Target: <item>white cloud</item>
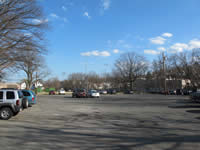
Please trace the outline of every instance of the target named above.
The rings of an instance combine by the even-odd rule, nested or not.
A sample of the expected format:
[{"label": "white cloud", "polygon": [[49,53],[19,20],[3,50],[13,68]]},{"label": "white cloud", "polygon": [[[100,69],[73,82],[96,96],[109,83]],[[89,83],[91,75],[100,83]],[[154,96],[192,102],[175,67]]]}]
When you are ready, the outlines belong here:
[{"label": "white cloud", "polygon": [[62,6],[62,10],[65,11],[67,11],[67,8],[64,6]]},{"label": "white cloud", "polygon": [[173,34],[171,33],[163,33],[162,36],[164,37],[168,37],[169,38],[173,36]]},{"label": "white cloud", "polygon": [[133,47],[133,46],[129,44],[125,44],[121,46],[124,46],[122,47],[129,49]]},{"label": "white cloud", "polygon": [[108,10],[109,9],[111,4],[111,0],[102,0],[102,5],[104,10]]},{"label": "white cloud", "polygon": [[122,44],[126,42],[123,40],[118,40],[118,44]]},{"label": "white cloud", "polygon": [[100,51],[100,56],[105,56],[106,57],[110,56],[110,53],[107,51],[102,51],[101,53]]},{"label": "white cloud", "polygon": [[88,12],[84,12],[83,16],[87,17],[89,20],[91,17]]},{"label": "white cloud", "polygon": [[129,49],[133,48],[133,46],[125,41],[126,40],[118,40],[115,45],[118,47],[120,46],[124,48]]},{"label": "white cloud", "polygon": [[64,23],[65,22],[68,22],[67,18],[63,18]]},{"label": "white cloud", "polygon": [[94,50],[96,51],[85,52],[81,53],[81,56],[101,56],[106,57],[110,56],[110,53],[107,51],[102,51]]},{"label": "white cloud", "polygon": [[170,49],[176,52],[181,52],[189,48],[187,44],[183,43],[176,43],[170,47]]},{"label": "white cloud", "polygon": [[49,22],[48,21],[48,19],[34,19],[33,18],[32,23],[37,24],[41,24]]},{"label": "white cloud", "polygon": [[42,21],[39,19],[34,19],[31,21],[35,24],[40,24]]},{"label": "white cloud", "polygon": [[91,52],[83,52],[82,54],[81,52],[81,56],[91,56]]},{"label": "white cloud", "polygon": [[120,52],[119,49],[114,49],[113,52],[114,53],[116,54]]},{"label": "white cloud", "polygon": [[155,55],[160,54],[160,52],[155,50],[149,50],[151,49],[147,50],[144,50],[144,53],[147,54]]},{"label": "white cloud", "polygon": [[52,13],[49,15],[53,18],[58,19],[60,17],[54,13]]},{"label": "white cloud", "polygon": [[159,36],[154,38],[149,39],[151,43],[159,45],[163,45],[165,43],[166,39],[162,37]]},{"label": "white cloud", "polygon": [[66,24],[68,21],[69,20],[65,17],[58,16],[57,14],[53,13],[52,14],[51,12],[50,17],[54,19],[51,19],[51,20],[55,19],[61,21],[65,22]]},{"label": "white cloud", "polygon": [[190,42],[188,44],[184,43],[176,43],[170,47],[170,50],[173,50],[170,52],[174,53],[179,52],[183,52],[185,50],[191,50],[195,49],[200,48],[200,40],[196,39],[192,39],[194,40],[190,40]]},{"label": "white cloud", "polygon": [[159,47],[158,50],[161,51],[166,51],[166,48],[162,47]]},{"label": "white cloud", "polygon": [[190,41],[189,44],[189,50],[196,49],[196,48],[200,48],[200,40],[196,39],[194,39]]},{"label": "white cloud", "polygon": [[29,37],[33,36],[32,35],[32,33],[27,33],[29,32],[23,34],[26,36]]}]

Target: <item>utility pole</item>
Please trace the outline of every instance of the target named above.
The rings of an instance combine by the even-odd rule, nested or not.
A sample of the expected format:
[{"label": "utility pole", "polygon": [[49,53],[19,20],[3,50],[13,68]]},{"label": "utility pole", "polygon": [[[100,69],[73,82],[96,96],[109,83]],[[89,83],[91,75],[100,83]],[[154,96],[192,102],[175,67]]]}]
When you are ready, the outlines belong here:
[{"label": "utility pole", "polygon": [[85,76],[86,80],[85,78],[86,84],[86,92],[88,92],[88,81],[87,68],[88,63],[86,61],[85,66]]},{"label": "utility pole", "polygon": [[36,96],[37,94],[38,90],[37,92],[38,88],[37,90],[38,78],[38,73],[36,69],[36,77],[35,88],[35,92]]},{"label": "utility pole", "polygon": [[104,84],[107,90],[107,70],[108,64],[104,64],[105,68],[105,82],[104,80],[105,83]]},{"label": "utility pole", "polygon": [[165,66],[166,56],[164,55],[164,51],[162,54],[163,62],[163,72],[164,86],[164,90],[166,93],[166,77]]}]

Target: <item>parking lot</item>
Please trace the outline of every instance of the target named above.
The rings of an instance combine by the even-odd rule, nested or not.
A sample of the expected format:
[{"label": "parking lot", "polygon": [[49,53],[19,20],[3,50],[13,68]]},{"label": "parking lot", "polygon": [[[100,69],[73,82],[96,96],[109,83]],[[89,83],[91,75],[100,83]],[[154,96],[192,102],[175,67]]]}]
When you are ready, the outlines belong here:
[{"label": "parking lot", "polygon": [[42,149],[42,150],[49,149],[81,149],[85,150],[92,149],[117,149],[125,149],[129,150],[133,149],[144,150],[161,150],[173,150],[177,149],[180,150],[189,149],[193,150],[200,147],[200,104],[192,102],[187,97],[181,96],[170,96],[145,94],[137,95],[125,95],[106,95],[99,98],[71,98],[71,96],[47,96],[38,96],[38,103],[32,107],[23,111],[18,115],[7,121],[0,120],[0,145],[4,150],[17,149],[31,149],[35,150]]}]

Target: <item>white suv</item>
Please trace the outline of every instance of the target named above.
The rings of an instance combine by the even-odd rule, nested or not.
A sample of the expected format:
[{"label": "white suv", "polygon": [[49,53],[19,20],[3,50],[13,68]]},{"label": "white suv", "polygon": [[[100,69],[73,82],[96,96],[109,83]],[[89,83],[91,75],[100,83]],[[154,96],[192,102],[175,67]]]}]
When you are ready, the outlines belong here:
[{"label": "white suv", "polygon": [[0,118],[4,120],[7,120],[13,116],[19,113],[21,108],[26,108],[28,107],[28,103],[27,103],[28,101],[23,98],[23,94],[20,90],[12,89],[0,89]]}]

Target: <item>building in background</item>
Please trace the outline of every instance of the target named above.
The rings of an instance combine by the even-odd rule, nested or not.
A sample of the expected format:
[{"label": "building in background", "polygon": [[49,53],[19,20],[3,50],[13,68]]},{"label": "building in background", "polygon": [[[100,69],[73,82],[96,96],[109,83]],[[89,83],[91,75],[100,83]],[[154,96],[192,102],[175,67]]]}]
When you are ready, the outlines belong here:
[{"label": "building in background", "polygon": [[[31,89],[34,90],[35,88],[39,88],[44,89],[43,84],[38,81],[32,85]],[[20,89],[26,89],[26,83],[24,82],[20,84]]]},{"label": "building in background", "polygon": [[0,83],[0,88],[11,88],[20,89],[20,84],[16,83]]}]

